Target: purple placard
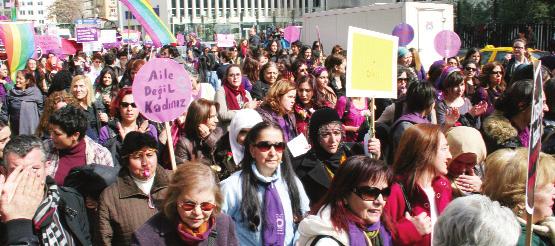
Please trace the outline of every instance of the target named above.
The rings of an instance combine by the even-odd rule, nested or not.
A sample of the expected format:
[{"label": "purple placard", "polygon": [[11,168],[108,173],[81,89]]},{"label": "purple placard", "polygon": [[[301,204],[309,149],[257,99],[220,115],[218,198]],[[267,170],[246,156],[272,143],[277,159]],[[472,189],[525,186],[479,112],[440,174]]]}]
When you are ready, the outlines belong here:
[{"label": "purple placard", "polygon": [[191,91],[192,87],[190,77],[183,66],[173,60],[165,58],[156,58],[149,61],[138,71],[133,82],[132,91],[135,102],[140,112],[148,119],[159,123],[172,121],[184,113],[188,108],[191,98]]},{"label": "purple placard", "polygon": [[35,35],[35,46],[36,48],[40,48],[42,54],[46,54],[51,53],[58,55],[62,54],[61,40],[57,36],[49,35]]},{"label": "purple placard", "polygon": [[179,46],[183,46],[185,43],[185,38],[183,34],[180,33],[176,35],[177,43]]},{"label": "purple placard", "polygon": [[103,43],[103,47],[106,49],[119,48],[121,47],[121,42],[115,42],[113,43]]},{"label": "purple placard", "polygon": [[88,26],[89,27],[76,27],[75,29],[76,39],[78,43],[98,41],[99,31],[96,27],[92,27]]},{"label": "purple placard", "polygon": [[393,36],[397,36],[399,39],[399,46],[405,46],[409,44],[414,38],[414,30],[410,24],[405,23],[401,23],[401,24],[396,25],[393,30],[392,33]]},{"label": "purple placard", "polygon": [[292,43],[300,39],[300,28],[296,26],[289,26],[284,29],[284,38],[290,43]]},{"label": "purple placard", "polygon": [[445,58],[456,56],[460,49],[461,45],[461,41],[459,37],[454,31],[445,30],[438,33],[434,39],[434,46],[437,53],[441,56]]}]

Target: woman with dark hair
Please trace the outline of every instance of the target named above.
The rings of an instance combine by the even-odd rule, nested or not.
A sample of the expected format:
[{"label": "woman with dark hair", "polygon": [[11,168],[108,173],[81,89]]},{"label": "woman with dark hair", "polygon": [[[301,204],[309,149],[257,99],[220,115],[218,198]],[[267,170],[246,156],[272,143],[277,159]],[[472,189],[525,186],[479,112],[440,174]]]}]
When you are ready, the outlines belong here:
[{"label": "woman with dark hair", "polygon": [[[487,147],[488,153],[492,153],[498,149],[505,148],[528,147],[530,134],[529,128],[531,117],[532,108],[533,80],[521,80],[515,82],[505,91],[501,97],[497,100],[495,110],[489,117],[485,119],[483,126],[483,135]],[[543,110],[547,112],[548,108],[544,99]]]},{"label": "woman with dark hair", "polygon": [[333,46],[331,52],[330,56],[331,55],[337,54],[341,55],[343,51],[343,49],[340,45],[336,44],[338,45]]},{"label": "woman with dark hair", "polygon": [[299,224],[299,239],[297,243],[302,246],[309,245],[379,245],[388,246],[392,245],[390,232],[392,224],[388,217],[382,214],[387,199],[390,193],[390,187],[394,178],[389,167],[381,161],[364,156],[355,156],[348,159],[337,171],[328,191],[322,200],[316,204],[307,217]]},{"label": "woman with dark hair", "polygon": [[464,58],[463,60],[473,61],[473,62],[477,64],[478,72],[479,70],[479,69],[482,64],[481,56],[480,51],[478,48],[470,48],[466,53]]},{"label": "woman with dark hair", "polygon": [[329,85],[334,91],[338,98],[345,95],[346,75],[345,77],[346,71],[346,58],[341,55],[331,55],[326,58],[325,62],[325,66],[329,74]]},{"label": "woman with dark hair", "polygon": [[257,100],[263,100],[267,93],[269,89],[280,77],[279,70],[277,64],[273,62],[268,62],[261,67],[259,77],[260,80],[256,82],[253,86],[251,93],[252,97]]},{"label": "woman with dark hair", "polygon": [[95,100],[102,103],[105,107],[109,107],[112,100],[117,94],[119,87],[116,72],[115,74],[114,70],[108,67],[109,68],[105,68],[101,71],[94,84],[94,96]]},{"label": "woman with dark hair", "polygon": [[64,90],[54,92],[44,100],[44,109],[41,115],[40,121],[35,134],[38,137],[42,139],[49,139],[50,135],[48,131],[49,121],[49,117],[56,111],[67,105],[72,105],[77,107],[79,103],[75,97]]},{"label": "woman with dark hair", "polygon": [[316,107],[321,108],[325,107],[334,108],[337,102],[338,97],[334,90],[329,84],[329,76],[328,71],[324,66],[319,66],[314,69],[312,74],[315,80],[314,84],[315,90],[315,99]]},{"label": "woman with dark hair", "polygon": [[307,64],[306,64],[305,60],[301,59],[298,59],[294,61],[291,66],[291,70],[295,79],[295,81],[297,81],[302,78],[310,74],[308,68]]},{"label": "woman with dark hair", "polygon": [[302,132],[306,137],[308,133],[308,125],[313,112],[315,111],[315,88],[314,84],[315,78],[311,75],[301,77],[301,78],[297,80],[296,87],[297,94],[295,103],[293,109],[295,115],[296,123],[296,127],[297,133],[301,134]]},{"label": "woman with dark hair", "polygon": [[441,86],[443,94],[443,98],[437,101],[435,107],[437,118],[437,123],[446,127],[457,126],[468,126],[480,129],[481,122],[479,116],[485,113],[487,106],[487,102],[481,102],[478,104],[473,106],[469,99],[465,95],[465,90],[466,86],[464,80],[464,76],[460,69],[453,67],[447,67],[443,72],[441,77],[446,79],[441,82]]},{"label": "woman with dark hair", "polygon": [[221,204],[223,199],[216,177],[209,167],[200,163],[190,163],[179,166],[175,172],[171,181],[168,186],[161,211],[154,215],[133,233],[131,245],[157,245],[161,246],[170,245],[224,245],[234,246],[238,245],[235,233],[235,225],[229,216],[221,212]]},{"label": "woman with dark hair", "polygon": [[162,202],[165,196],[166,190],[170,180],[170,176],[168,172],[158,165],[157,142],[150,134],[134,131],[127,134],[123,142],[121,150],[121,162],[122,166],[115,183],[106,188],[100,195],[99,210],[99,240],[97,241],[99,245],[129,245],[131,242],[132,233],[142,225],[150,218],[163,208]]},{"label": "woman with dark hair", "polygon": [[258,61],[250,57],[246,57],[242,65],[243,76],[242,79],[242,84],[245,89],[246,90],[250,92],[255,82],[259,80],[260,67]]},{"label": "woman with dark hair", "polygon": [[119,86],[120,88],[132,86],[135,75],[146,62],[144,59],[133,59],[127,63],[127,69],[125,69],[125,72],[123,76],[120,81]]},{"label": "woman with dark hair", "polygon": [[315,40],[312,45],[312,48],[311,48],[313,52],[315,57],[318,57],[323,56],[323,47],[319,40]]},{"label": "woman with dark hair", "polygon": [[393,220],[394,230],[399,233],[393,235],[393,241],[395,245],[433,245],[431,235],[435,221],[452,199],[452,191],[449,181],[445,176],[447,172],[447,165],[451,159],[448,143],[439,125],[430,124],[418,124],[407,129],[401,139],[393,165],[393,170],[397,182],[391,186],[391,194],[385,207],[385,214]]},{"label": "woman with dark hair", "polygon": [[425,80],[426,78],[426,72],[421,62],[419,53],[417,49],[415,48],[410,48],[408,49],[412,55],[412,60],[409,66],[411,70],[412,69],[416,73],[418,80]]},{"label": "woman with dark hair", "polygon": [[13,135],[30,135],[34,134],[36,129],[39,124],[40,116],[43,109],[43,96],[40,90],[36,86],[33,73],[25,70],[21,70],[16,73],[15,87],[9,91],[2,106],[0,113],[0,120],[11,123],[9,124]]},{"label": "woman with dark hair", "polygon": [[307,153],[297,157],[293,160],[293,166],[297,175],[303,184],[312,205],[321,199],[330,187],[331,181],[340,166],[344,164],[345,160],[349,157],[355,155],[362,155],[366,152],[373,155],[376,159],[380,158],[381,153],[379,140],[375,138],[370,138],[366,151],[361,143],[344,142],[345,131],[336,111],[330,108],[323,108],[314,112],[311,118],[308,129],[308,140],[312,147]]},{"label": "woman with dark hair", "polygon": [[264,121],[273,122],[281,127],[285,141],[288,142],[297,136],[296,123],[295,115],[293,113],[293,107],[295,103],[296,93],[296,87],[294,83],[287,80],[279,80],[270,88],[263,102],[260,107],[256,109]]},{"label": "woman with dark hair", "polygon": [[343,96],[338,99],[335,109],[340,117],[344,127],[346,135],[345,136],[345,141],[350,142],[356,142],[358,136],[359,128],[366,120],[367,122],[367,117],[370,117],[371,113],[369,109],[370,105],[368,100],[364,97],[347,97]]},{"label": "woman with dark hair", "polygon": [[223,86],[220,87],[216,93],[215,100],[220,106],[218,112],[220,122],[220,126],[227,132],[227,127],[237,111],[246,108],[253,109],[257,107],[259,102],[251,98],[251,94],[245,90],[241,80],[242,74],[240,67],[235,64],[231,64],[227,68],[223,82]]},{"label": "woman with dark hair", "polygon": [[175,151],[176,163],[183,163],[186,161],[195,161],[202,162],[208,165],[212,165],[214,151],[216,143],[223,134],[223,130],[217,126],[218,120],[218,116],[217,114],[219,105],[215,102],[201,98],[193,101],[189,106],[185,122],[185,127],[178,139]]},{"label": "woman with dark hair", "polygon": [[29,71],[34,75],[36,84],[40,86],[37,87],[41,87],[44,86],[46,82],[45,79],[45,74],[39,68],[36,60],[32,58],[30,58],[27,62],[27,63],[24,69]]},{"label": "woman with dark hair", "polygon": [[9,71],[7,65],[1,62],[0,67],[0,102],[4,102],[6,96],[11,89],[13,89],[14,85],[13,81],[12,80],[9,75]]},{"label": "woman with dark hair", "polygon": [[299,59],[304,60],[307,65],[307,67],[311,69],[313,67],[314,63],[314,57],[312,53],[312,50],[310,46],[309,46],[306,45],[301,48],[300,55],[297,59],[297,60]]},{"label": "woman with dark hair", "polygon": [[266,48],[266,50],[268,53],[269,57],[269,61],[273,62],[277,62],[278,57],[280,53],[281,48],[280,44],[281,43],[276,40],[273,40],[269,42]]},{"label": "woman with dark hair", "polygon": [[479,63],[474,62],[474,60],[463,60],[463,62],[461,63],[464,75],[465,89],[465,96],[470,99],[474,98],[480,82],[478,78],[478,70],[480,66]]},{"label": "woman with dark hair", "polygon": [[504,67],[498,62],[494,61],[486,64],[482,68],[480,76],[479,75],[480,85],[476,91],[475,97],[472,99],[472,103],[476,104],[482,101],[487,102],[488,106],[484,117],[488,116],[493,112],[495,108],[494,106],[497,100],[505,90],[506,86],[503,76],[505,72]]},{"label": "woman with dark hair", "polygon": [[297,224],[302,218],[303,214],[309,210],[307,197],[302,184],[293,171],[287,153],[283,153],[286,149],[286,144],[279,125],[268,122],[260,122],[250,130],[245,139],[245,153],[241,165],[242,169],[220,183],[225,198],[222,205],[222,211],[232,217],[236,227],[238,240],[240,245],[294,245],[294,236],[296,232]]}]

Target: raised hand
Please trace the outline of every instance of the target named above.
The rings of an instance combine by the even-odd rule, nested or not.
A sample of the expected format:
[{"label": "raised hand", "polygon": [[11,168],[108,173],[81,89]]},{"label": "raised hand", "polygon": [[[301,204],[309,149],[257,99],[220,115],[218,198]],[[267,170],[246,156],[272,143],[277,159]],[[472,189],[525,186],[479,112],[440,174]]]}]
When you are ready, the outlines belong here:
[{"label": "raised hand", "polygon": [[432,227],[431,218],[424,212],[418,215],[413,217],[407,211],[405,214],[405,218],[412,222],[413,224],[416,228],[420,235],[424,235],[429,234],[432,232]]}]

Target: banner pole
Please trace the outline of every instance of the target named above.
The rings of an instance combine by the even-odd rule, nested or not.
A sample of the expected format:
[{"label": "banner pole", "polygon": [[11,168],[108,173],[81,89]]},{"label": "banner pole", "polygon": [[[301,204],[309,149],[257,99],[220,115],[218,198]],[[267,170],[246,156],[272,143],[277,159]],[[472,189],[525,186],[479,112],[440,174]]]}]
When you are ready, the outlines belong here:
[{"label": "banner pole", "polygon": [[176,166],[176,162],[173,144],[173,141],[171,131],[171,127],[169,123],[170,122],[165,122],[165,129],[167,137],[167,144],[169,148],[169,152],[172,168],[172,169],[175,173],[177,167]]}]

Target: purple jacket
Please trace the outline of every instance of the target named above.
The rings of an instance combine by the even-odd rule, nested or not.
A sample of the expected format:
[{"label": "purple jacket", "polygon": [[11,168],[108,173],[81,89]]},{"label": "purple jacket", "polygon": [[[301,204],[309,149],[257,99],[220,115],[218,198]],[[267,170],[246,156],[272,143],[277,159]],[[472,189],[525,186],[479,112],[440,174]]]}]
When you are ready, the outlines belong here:
[{"label": "purple jacket", "polygon": [[[131,245],[158,245],[156,246],[172,245],[179,246],[184,245],[184,243],[177,234],[177,227],[176,223],[171,221],[161,212],[159,212],[148,220],[147,222],[134,232],[132,236]],[[216,223],[213,229],[217,232],[216,245],[235,246],[239,245],[235,235],[235,227],[233,222],[228,215],[221,213],[216,216]],[[198,244],[198,246],[203,246],[208,245],[208,239]]]}]

